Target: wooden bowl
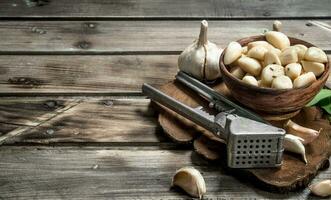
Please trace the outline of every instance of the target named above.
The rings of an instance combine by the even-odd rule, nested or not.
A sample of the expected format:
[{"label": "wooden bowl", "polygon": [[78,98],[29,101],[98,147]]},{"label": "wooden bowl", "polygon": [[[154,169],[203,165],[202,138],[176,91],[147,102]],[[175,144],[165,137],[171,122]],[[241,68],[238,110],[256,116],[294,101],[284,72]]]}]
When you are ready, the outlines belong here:
[{"label": "wooden bowl", "polygon": [[[329,59],[325,66],[325,70],[323,74],[319,76],[315,82],[309,86],[302,88],[289,89],[285,89],[263,88],[247,84],[243,82],[239,79],[233,76],[229,71],[229,67],[225,65],[223,61],[225,49],[220,58],[220,67],[224,82],[231,92],[232,96],[238,101],[242,104],[257,111],[261,111],[266,113],[277,114],[281,114],[293,112],[299,110],[305,106],[320,90],[324,85],[327,80],[329,73]],[[265,36],[252,36],[236,41],[245,47],[249,42],[262,40],[266,41]],[[302,44],[308,47],[312,47],[313,45],[307,42],[294,38],[289,37],[291,45]]]}]

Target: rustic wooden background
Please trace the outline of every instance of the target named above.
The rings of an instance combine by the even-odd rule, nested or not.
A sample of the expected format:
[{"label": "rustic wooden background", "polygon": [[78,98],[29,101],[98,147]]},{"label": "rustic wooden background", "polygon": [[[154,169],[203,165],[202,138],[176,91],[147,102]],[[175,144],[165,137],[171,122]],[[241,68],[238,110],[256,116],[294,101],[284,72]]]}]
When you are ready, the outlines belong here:
[{"label": "rustic wooden background", "polygon": [[[171,178],[176,169],[188,165],[196,167],[203,173],[207,186],[207,199],[230,199],[234,198],[255,199],[265,198],[282,199],[312,199],[307,189],[286,194],[271,193],[258,189],[253,183],[239,177],[232,177],[214,163],[210,163],[191,151],[191,146],[179,147],[163,135],[162,131],[157,122],[156,114],[149,106],[150,101],[141,95],[141,85],[145,82],[158,86],[172,80],[177,70],[177,55],[198,36],[201,19],[209,19],[209,39],[224,48],[228,42],[252,35],[260,34],[266,29],[270,29],[274,19],[282,19],[284,32],[291,36],[306,40],[331,53],[331,0],[276,0],[272,1],[256,0],[210,0],[204,1],[182,0],[70,0],[0,0],[0,144],[0,199],[112,199],[172,199],[189,198],[183,193],[170,188]],[[330,169],[319,174],[315,181],[331,177]]]}]

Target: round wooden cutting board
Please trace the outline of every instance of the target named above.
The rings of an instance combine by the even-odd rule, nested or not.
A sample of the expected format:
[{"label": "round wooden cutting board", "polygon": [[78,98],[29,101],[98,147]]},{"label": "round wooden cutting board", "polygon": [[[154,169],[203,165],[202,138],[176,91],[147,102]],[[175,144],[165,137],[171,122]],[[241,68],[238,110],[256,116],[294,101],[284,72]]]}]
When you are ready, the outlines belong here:
[{"label": "round wooden cutting board", "polygon": [[[331,127],[328,120],[322,118],[322,114],[320,110],[314,107],[306,108],[298,112],[280,116],[262,115],[266,119],[276,126],[282,127],[286,119],[290,118],[297,123],[306,127],[312,128],[317,130],[323,128],[319,137],[312,143],[306,146],[307,165],[302,161],[300,156],[284,152],[283,163],[280,168],[256,169],[250,169],[238,170],[228,169],[229,173],[236,175],[239,174],[241,178],[251,178],[259,181],[254,181],[264,188],[272,191],[281,192],[291,191],[299,188],[306,187],[309,183],[316,175],[318,171],[329,167],[329,158],[331,154],[331,143],[329,138],[331,135]],[[159,123],[163,128],[165,133],[174,141],[178,143],[192,143],[195,151],[204,157],[209,160],[218,160],[223,164],[226,160],[226,148],[224,142],[205,129],[180,116],[172,111],[168,109],[158,105],[160,111],[159,116]],[[192,107],[202,106],[208,110],[208,102],[204,101],[203,99],[186,88],[179,83],[174,81],[166,84],[161,87],[162,91],[176,99]],[[223,83],[218,83],[212,86],[215,90],[231,98],[230,92]],[[225,168],[225,165],[221,164]]]}]

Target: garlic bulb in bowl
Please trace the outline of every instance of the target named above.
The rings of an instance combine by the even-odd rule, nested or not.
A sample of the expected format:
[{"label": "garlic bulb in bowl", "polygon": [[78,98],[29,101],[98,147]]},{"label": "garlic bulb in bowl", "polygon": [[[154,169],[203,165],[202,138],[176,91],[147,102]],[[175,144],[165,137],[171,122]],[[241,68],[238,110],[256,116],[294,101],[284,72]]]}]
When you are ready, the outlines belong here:
[{"label": "garlic bulb in bowl", "polygon": [[189,45],[181,54],[178,59],[178,66],[180,70],[185,72],[191,75],[200,80],[211,81],[216,79],[221,76],[219,65],[219,59],[223,49],[218,48],[216,44],[209,42],[207,38],[207,33],[208,23],[205,19],[201,22],[201,26],[199,38],[192,43],[194,44]]}]

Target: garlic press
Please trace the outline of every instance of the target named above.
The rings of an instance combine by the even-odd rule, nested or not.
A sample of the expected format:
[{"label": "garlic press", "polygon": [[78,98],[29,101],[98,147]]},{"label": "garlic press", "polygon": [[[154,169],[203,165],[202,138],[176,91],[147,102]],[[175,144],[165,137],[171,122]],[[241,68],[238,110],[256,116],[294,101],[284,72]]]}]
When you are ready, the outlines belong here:
[{"label": "garlic press", "polygon": [[256,114],[236,104],[211,88],[192,77],[180,71],[176,76],[176,80],[180,82],[194,91],[204,98],[209,101],[209,106],[217,110],[219,113],[215,115],[211,115],[205,111],[201,106],[194,108],[190,107],[147,84],[143,84],[142,89],[143,93],[149,97],[154,101],[172,110],[195,123],[208,130],[225,141],[227,145],[227,165],[231,168],[258,168],[277,167],[282,164],[282,158],[284,149],[283,142],[285,134],[285,130],[271,125]]}]

